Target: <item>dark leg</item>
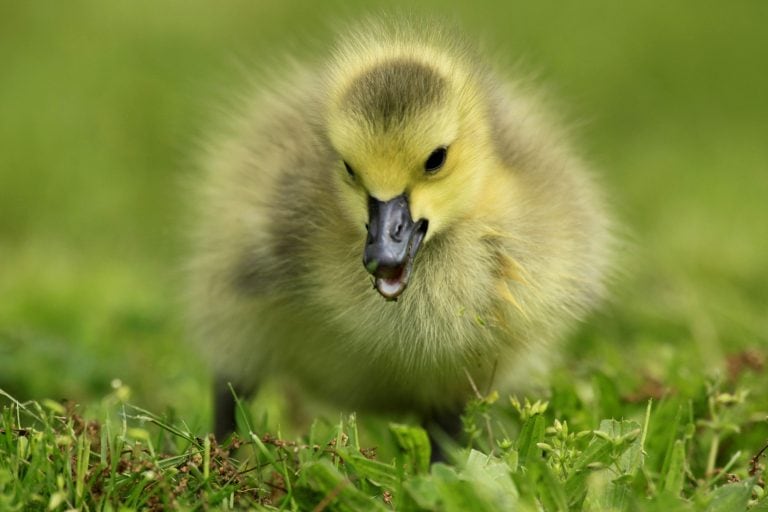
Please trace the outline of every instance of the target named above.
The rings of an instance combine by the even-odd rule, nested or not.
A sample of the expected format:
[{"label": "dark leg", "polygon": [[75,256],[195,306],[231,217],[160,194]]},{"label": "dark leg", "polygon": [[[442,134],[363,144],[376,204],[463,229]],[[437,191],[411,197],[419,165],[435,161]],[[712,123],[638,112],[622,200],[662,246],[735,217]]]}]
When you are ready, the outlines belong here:
[{"label": "dark leg", "polygon": [[446,411],[434,415],[425,422],[424,426],[429,435],[431,450],[431,463],[448,461],[443,446],[451,441],[458,442],[463,431],[463,427],[460,412],[450,412]]},{"label": "dark leg", "polygon": [[221,377],[217,377],[214,382],[214,402],[213,406],[214,422],[214,435],[219,442],[223,442],[229,436],[236,431],[237,402],[233,393],[237,394],[238,399],[242,400],[247,398],[247,394],[242,391],[238,386],[231,384],[229,380]]}]

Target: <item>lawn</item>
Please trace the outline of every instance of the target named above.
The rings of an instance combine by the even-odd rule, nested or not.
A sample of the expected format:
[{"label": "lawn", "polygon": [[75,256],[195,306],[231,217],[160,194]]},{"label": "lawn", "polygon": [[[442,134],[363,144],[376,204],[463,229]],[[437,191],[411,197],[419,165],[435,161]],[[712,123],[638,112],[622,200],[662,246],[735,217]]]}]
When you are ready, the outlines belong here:
[{"label": "lawn", "polygon": [[388,3],[169,0],[122,3],[83,1],[6,3],[0,9],[0,376],[0,509],[82,509],[260,506],[289,509],[600,510],[768,510],[760,451],[768,442],[768,72],[766,65],[768,4],[744,1],[716,4],[687,1],[665,4],[586,1],[566,5],[555,2],[421,3],[423,10],[457,20],[501,68],[522,67],[553,95],[562,116],[571,122],[579,147],[596,168],[622,228],[621,273],[612,286],[612,300],[573,334],[547,393],[530,397],[480,396],[464,416],[468,439],[448,465],[426,466],[423,434],[405,418],[352,417],[313,403],[291,411],[279,388],[269,388],[247,410],[241,447],[219,446],[203,437],[210,421],[209,380],[202,360],[187,346],[179,301],[187,208],[182,183],[194,176],[195,150],[230,94],[243,90],[248,74],[279,65],[287,53],[317,59],[336,31]]}]

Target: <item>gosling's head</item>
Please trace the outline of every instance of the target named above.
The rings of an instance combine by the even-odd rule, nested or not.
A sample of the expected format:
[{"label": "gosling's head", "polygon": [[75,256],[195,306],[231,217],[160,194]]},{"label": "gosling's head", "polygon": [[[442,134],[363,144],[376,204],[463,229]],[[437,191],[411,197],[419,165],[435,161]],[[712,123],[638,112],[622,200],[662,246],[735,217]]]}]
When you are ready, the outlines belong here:
[{"label": "gosling's head", "polygon": [[453,55],[442,48],[414,41],[396,43],[372,48],[363,44],[342,55],[330,80],[332,93],[327,112],[328,137],[339,156],[334,178],[344,211],[356,226],[365,227],[367,232],[360,232],[364,266],[375,278],[375,287],[385,299],[394,300],[404,291],[411,276],[416,255],[423,244],[472,214],[487,174],[497,167],[489,139],[486,102],[473,67],[462,55]]}]

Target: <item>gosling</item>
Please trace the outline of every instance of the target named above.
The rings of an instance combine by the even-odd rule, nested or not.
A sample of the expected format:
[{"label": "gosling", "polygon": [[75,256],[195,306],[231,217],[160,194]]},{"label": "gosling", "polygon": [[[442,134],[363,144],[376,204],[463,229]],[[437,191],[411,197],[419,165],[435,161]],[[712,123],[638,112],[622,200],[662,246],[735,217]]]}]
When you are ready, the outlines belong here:
[{"label": "gosling", "polygon": [[215,432],[220,437],[233,432],[235,403],[229,385],[247,398],[269,377],[281,377],[302,385],[310,393],[347,410],[373,410],[386,413],[415,412],[427,422],[456,417],[476,389],[521,390],[546,377],[548,361],[567,331],[602,299],[609,267],[611,235],[603,200],[584,163],[570,147],[564,132],[543,113],[536,96],[518,81],[506,79],[484,63],[473,46],[443,27],[391,21],[366,23],[337,42],[331,58],[319,65],[292,65],[243,101],[229,128],[209,143],[199,177],[194,245],[189,266],[189,316],[193,332],[215,374]]}]

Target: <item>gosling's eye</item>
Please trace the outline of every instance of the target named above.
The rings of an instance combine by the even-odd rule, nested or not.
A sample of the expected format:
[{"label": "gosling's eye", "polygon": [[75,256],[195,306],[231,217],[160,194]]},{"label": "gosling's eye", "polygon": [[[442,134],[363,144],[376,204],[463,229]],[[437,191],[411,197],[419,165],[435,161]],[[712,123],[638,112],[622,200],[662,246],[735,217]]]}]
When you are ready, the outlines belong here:
[{"label": "gosling's eye", "polygon": [[355,177],[355,173],[349,164],[345,161],[343,161],[345,168],[348,174],[351,178],[354,178]]},{"label": "gosling's eye", "polygon": [[447,153],[447,147],[439,147],[433,151],[427,159],[424,165],[426,172],[430,173],[434,173],[438,171],[444,164],[446,159]]}]

